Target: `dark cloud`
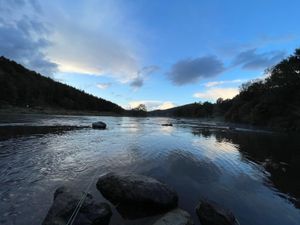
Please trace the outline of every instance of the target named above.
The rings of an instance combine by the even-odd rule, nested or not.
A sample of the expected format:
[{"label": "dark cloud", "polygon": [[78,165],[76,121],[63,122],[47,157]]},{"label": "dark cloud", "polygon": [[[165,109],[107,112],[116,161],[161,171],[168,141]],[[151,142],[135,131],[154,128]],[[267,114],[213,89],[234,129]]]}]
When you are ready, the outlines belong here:
[{"label": "dark cloud", "polygon": [[177,85],[183,85],[196,82],[201,79],[210,78],[215,76],[221,73],[225,70],[223,64],[223,62],[218,59],[214,56],[203,56],[205,57],[201,57],[192,59],[187,59],[181,60],[176,63],[172,66],[171,70],[168,74],[168,76],[173,83]]},{"label": "dark cloud", "polygon": [[[52,76],[57,70],[57,65],[46,58],[44,51],[48,46],[49,48],[50,42],[44,37],[49,33],[47,28],[45,27],[43,23],[39,22],[36,17],[32,19],[24,14],[21,19],[17,20],[12,19],[8,20],[4,19],[5,15],[1,14],[0,17],[0,55],[1,55],[18,62],[29,68],[47,76]],[[19,1],[15,0],[9,4],[17,5],[21,7],[26,5],[27,1]],[[4,2],[0,0],[0,8],[12,6],[8,4],[4,6]],[[37,3],[35,3],[36,7],[38,7]],[[30,5],[33,1],[30,1]]]},{"label": "dark cloud", "polygon": [[143,86],[144,82],[144,78],[140,76],[139,76],[133,80],[130,84],[131,87],[135,88],[139,88]]},{"label": "dark cloud", "polygon": [[158,68],[160,67],[153,65],[149,66],[146,66],[142,68],[142,69],[138,71],[138,75],[131,83],[130,81],[130,86],[134,88],[139,88],[143,86],[144,82],[144,80],[146,76],[156,72],[160,69]]},{"label": "dark cloud", "polygon": [[257,53],[257,49],[254,49],[256,48],[241,52],[237,55],[233,61],[233,66],[240,66],[244,69],[254,70],[261,69],[265,69],[277,63],[285,57],[286,53],[282,51],[274,51],[263,53]]}]

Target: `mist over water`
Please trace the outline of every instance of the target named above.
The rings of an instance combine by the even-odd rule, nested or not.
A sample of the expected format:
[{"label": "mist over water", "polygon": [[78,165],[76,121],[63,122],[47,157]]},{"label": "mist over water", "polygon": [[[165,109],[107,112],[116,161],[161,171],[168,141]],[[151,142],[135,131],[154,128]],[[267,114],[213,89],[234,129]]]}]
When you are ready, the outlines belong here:
[{"label": "mist over water", "polygon": [[[41,224],[52,203],[54,190],[58,187],[64,185],[70,185],[82,192],[97,172],[97,177],[104,173],[111,171],[128,171],[151,176],[170,185],[179,193],[179,207],[190,212],[196,224],[200,224],[194,209],[201,198],[215,201],[226,208],[231,210],[242,225],[288,225],[299,224],[300,219],[299,200],[300,196],[299,165],[299,135],[292,135],[251,131],[243,131],[216,129],[213,122],[194,120],[162,118],[106,117],[76,116],[23,116],[0,116],[0,126],[28,125],[33,126],[90,126],[92,122],[101,120],[108,124],[108,130],[94,130],[89,127],[75,130],[37,133],[32,132],[0,141],[0,208],[0,224],[37,225]],[[135,220],[125,220],[113,209],[113,216],[110,224],[149,224],[156,218],[150,218]],[[96,188],[95,180],[90,190],[96,201],[106,201]],[[160,126],[165,123],[172,123],[174,126]]]}]

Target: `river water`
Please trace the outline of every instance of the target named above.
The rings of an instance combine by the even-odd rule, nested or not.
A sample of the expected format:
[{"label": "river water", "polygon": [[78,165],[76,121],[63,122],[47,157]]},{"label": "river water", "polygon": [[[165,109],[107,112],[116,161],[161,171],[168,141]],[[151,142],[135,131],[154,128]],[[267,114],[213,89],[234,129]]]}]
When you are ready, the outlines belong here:
[{"label": "river water", "polygon": [[[7,126],[59,126],[64,125],[89,127],[61,132],[24,132],[20,135],[6,136],[0,139],[0,224],[37,225],[41,224],[52,202],[55,189],[63,185],[70,185],[79,191],[83,191],[94,176],[96,172],[100,175],[110,171],[129,171],[151,176],[170,185],[179,193],[179,206],[191,214],[196,224],[200,224],[195,212],[195,208],[200,199],[206,199],[214,201],[233,212],[242,225],[300,225],[300,136],[249,130],[222,129],[212,122],[205,122],[197,120],[162,118],[96,117],[88,116],[62,116],[30,115],[24,116],[0,115],[0,126],[3,135]],[[114,209],[111,225],[132,224],[150,224],[156,218],[148,218],[140,220],[125,220]],[[99,120],[104,121],[109,127],[105,130],[92,130],[91,123]],[[96,189],[95,180],[90,190],[96,201],[106,201]],[[160,126],[165,123],[172,123],[173,126]]]}]

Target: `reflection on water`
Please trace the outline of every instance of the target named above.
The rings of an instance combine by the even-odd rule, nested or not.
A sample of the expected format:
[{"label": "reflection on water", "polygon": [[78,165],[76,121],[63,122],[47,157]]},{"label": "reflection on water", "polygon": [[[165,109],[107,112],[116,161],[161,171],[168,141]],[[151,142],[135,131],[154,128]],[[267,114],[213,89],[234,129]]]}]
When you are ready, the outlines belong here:
[{"label": "reflection on water", "polygon": [[[107,130],[94,130],[90,128],[70,130],[62,133],[48,132],[38,136],[29,132],[21,136],[0,141],[0,216],[0,224],[29,224],[40,225],[52,202],[54,189],[65,184],[71,184],[79,190],[83,190],[98,169],[99,175],[109,171],[130,171],[152,176],[172,186],[178,193],[180,207],[190,212],[197,225],[199,223],[195,213],[195,207],[199,200],[204,198],[215,201],[232,211],[242,224],[249,225],[258,224],[276,224],[280,225],[293,224],[299,224],[300,218],[299,202],[300,194],[299,178],[300,168],[299,136],[266,133],[260,132],[241,132],[218,127],[213,123],[202,123],[196,120],[180,120],[164,118],[134,118],[111,117],[67,116],[0,116],[0,126],[28,125],[33,126],[90,126],[93,121],[103,120],[109,125]],[[111,224],[150,224],[151,218],[136,220],[125,220],[115,209]],[[105,201],[94,185],[90,191],[97,200]],[[172,123],[173,126],[160,126],[165,123]]]}]

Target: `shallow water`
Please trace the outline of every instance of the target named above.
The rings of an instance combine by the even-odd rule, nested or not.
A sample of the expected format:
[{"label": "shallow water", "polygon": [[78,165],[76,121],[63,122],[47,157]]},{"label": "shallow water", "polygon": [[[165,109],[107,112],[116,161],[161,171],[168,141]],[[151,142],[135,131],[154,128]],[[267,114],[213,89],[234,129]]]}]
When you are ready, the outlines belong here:
[{"label": "shallow water", "polygon": [[[179,193],[179,206],[189,212],[193,217],[196,224],[200,224],[195,213],[195,208],[200,199],[207,199],[215,201],[226,208],[231,210],[243,225],[287,225],[300,224],[299,198],[300,194],[300,140],[298,135],[290,135],[250,131],[241,131],[222,129],[218,129],[214,123],[195,120],[160,118],[95,117],[85,116],[47,116],[43,115],[11,116],[0,115],[0,126],[28,125],[33,126],[51,126],[55,125],[76,126],[90,126],[92,122],[101,120],[107,123],[109,129],[103,130],[94,130],[90,128],[75,129],[64,132],[52,132],[40,134],[31,133],[0,141],[0,224],[36,225],[41,224],[52,202],[54,190],[58,187],[64,185],[71,185],[82,192],[97,172],[97,176],[110,171],[127,171],[140,173],[154,177],[170,185]],[[112,219],[110,224],[150,224],[156,218],[148,218],[140,220],[125,220],[114,210]],[[96,200],[106,201],[96,189],[94,180],[90,191]],[[162,123],[174,123],[173,127],[163,127]]]}]

